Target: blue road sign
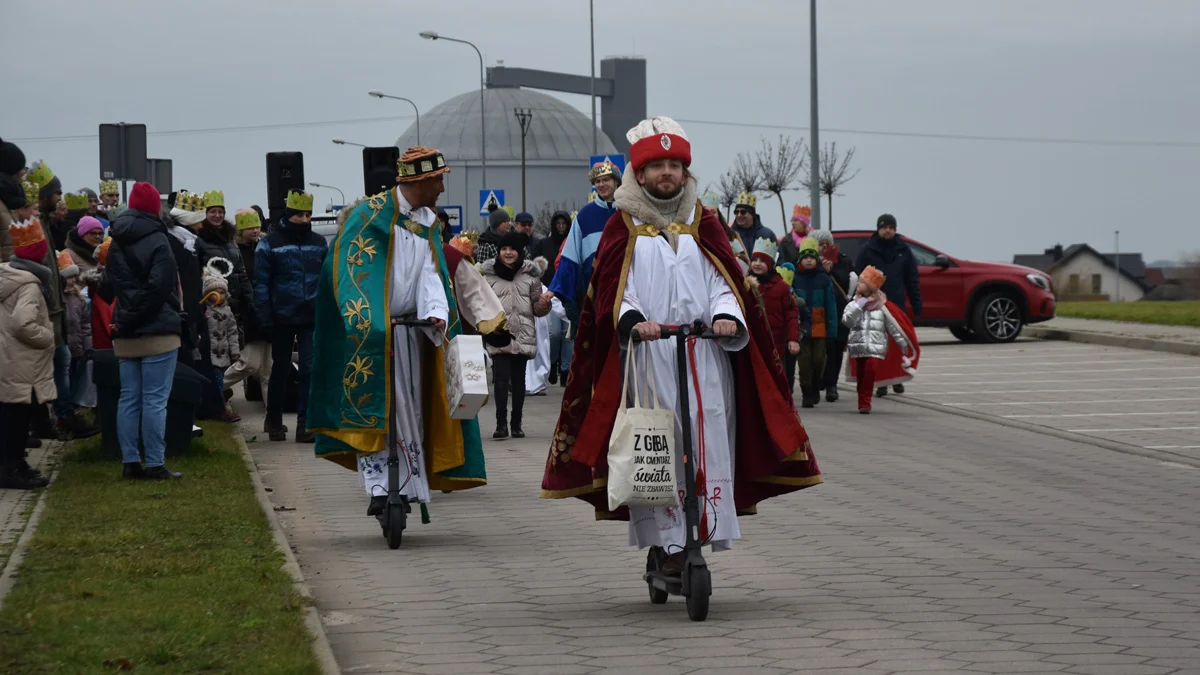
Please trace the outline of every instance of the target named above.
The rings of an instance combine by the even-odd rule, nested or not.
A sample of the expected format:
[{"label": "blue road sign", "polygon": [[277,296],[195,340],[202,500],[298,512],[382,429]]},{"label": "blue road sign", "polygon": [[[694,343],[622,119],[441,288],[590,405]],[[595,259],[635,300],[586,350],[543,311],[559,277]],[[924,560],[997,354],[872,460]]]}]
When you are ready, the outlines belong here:
[{"label": "blue road sign", "polygon": [[462,217],[463,207],[456,205],[441,207],[449,217],[449,225],[450,231],[454,236],[462,232]]},{"label": "blue road sign", "polygon": [[480,191],[480,200],[479,215],[484,216],[488,216],[490,205],[494,204],[496,208],[502,208],[505,204],[505,194],[503,189],[498,190],[484,189]]}]

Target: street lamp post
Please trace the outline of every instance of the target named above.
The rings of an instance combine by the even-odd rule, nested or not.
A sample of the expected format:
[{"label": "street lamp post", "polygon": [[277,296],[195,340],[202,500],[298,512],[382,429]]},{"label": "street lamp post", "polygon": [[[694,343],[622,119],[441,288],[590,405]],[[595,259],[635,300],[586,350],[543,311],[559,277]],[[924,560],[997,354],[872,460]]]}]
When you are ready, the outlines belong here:
[{"label": "street lamp post", "polygon": [[315,182],[310,182],[310,186],[317,188],[322,188],[334,190],[338,191],[341,197],[342,201],[342,206],[346,206],[346,199],[343,191],[339,188],[335,186],[328,185],[322,184]]},{"label": "street lamp post", "polygon": [[352,142],[346,141],[342,139],[336,138],[331,140],[333,143],[339,145],[345,145],[361,147],[365,148],[367,146],[363,144]]},{"label": "street lamp post", "polygon": [[812,228],[820,229],[821,218],[820,213],[820,175],[818,123],[818,92],[817,69],[817,27],[816,0],[810,0],[810,123],[811,127],[810,160],[810,195]]},{"label": "street lamp post", "polygon": [[522,154],[521,157],[522,211],[526,211],[526,137],[530,127],[533,114],[532,109],[526,108],[514,108],[514,113],[518,120],[521,128],[521,138],[522,142],[521,149]]},{"label": "street lamp post", "polygon": [[431,40],[445,40],[467,45],[474,49],[479,57],[480,69],[481,131],[481,165],[483,189],[487,189],[486,166],[486,127],[485,104],[485,75],[483,57],[478,47],[469,41],[443,36],[434,31],[427,31],[420,32],[420,37]]},{"label": "street lamp post", "polygon": [[403,101],[411,104],[414,109],[416,120],[416,142],[419,147],[420,143],[420,118],[418,108],[414,101],[404,97],[390,95],[374,90],[367,93],[368,95],[382,100],[385,98]]},{"label": "street lamp post", "polygon": [[590,51],[591,73],[590,87],[592,134],[592,155],[598,155],[598,141],[596,121],[595,80],[595,53],[594,30],[594,0],[589,0],[589,15],[590,35],[591,53]]}]

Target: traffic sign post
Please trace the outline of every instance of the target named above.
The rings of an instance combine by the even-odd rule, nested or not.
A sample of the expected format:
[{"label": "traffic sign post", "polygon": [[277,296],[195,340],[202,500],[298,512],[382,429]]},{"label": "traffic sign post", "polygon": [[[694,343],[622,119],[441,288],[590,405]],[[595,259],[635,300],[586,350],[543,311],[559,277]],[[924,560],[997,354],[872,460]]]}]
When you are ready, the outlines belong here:
[{"label": "traffic sign post", "polygon": [[100,176],[102,180],[120,180],[122,185],[122,202],[127,200],[126,181],[146,181],[148,165],[147,159],[146,124],[127,124],[123,122],[115,124],[99,124],[99,144]]},{"label": "traffic sign post", "polygon": [[162,195],[169,195],[173,190],[172,160],[168,159],[147,159],[147,163],[146,180],[154,185]]},{"label": "traffic sign post", "polygon": [[457,235],[461,233],[463,228],[462,219],[463,207],[458,205],[440,207],[445,211],[449,218],[449,229],[452,235]]},{"label": "traffic sign post", "polygon": [[505,207],[505,194],[504,190],[494,190],[485,189],[480,190],[479,211],[479,215],[486,216],[493,210],[499,209]]}]

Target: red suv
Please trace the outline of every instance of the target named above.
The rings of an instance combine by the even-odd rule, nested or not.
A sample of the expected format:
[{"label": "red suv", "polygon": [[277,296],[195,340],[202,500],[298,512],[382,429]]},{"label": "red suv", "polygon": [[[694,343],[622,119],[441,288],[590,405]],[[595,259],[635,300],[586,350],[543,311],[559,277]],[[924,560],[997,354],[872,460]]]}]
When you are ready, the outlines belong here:
[{"label": "red suv", "polygon": [[[913,320],[916,326],[949,328],[954,336],[964,341],[977,340],[994,343],[1011,342],[1018,337],[1024,325],[1050,320],[1055,316],[1056,304],[1050,277],[1035,269],[1011,264],[979,262],[956,259],[903,235],[898,235],[911,249],[918,265],[923,309],[922,316]],[[841,253],[853,262],[866,241],[874,235],[874,231],[835,231],[833,235]]]}]

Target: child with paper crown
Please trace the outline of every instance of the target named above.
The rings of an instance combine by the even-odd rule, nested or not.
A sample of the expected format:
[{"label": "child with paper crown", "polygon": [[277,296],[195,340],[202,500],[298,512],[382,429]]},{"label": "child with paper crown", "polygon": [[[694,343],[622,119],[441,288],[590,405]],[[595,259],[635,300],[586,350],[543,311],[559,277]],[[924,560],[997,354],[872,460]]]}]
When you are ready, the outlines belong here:
[{"label": "child with paper crown", "polygon": [[73,402],[90,408],[96,404],[93,400],[82,403],[79,395],[87,388],[87,362],[91,359],[93,348],[91,312],[88,298],[84,294],[80,269],[69,251],[64,250],[58,254],[57,260],[59,275],[62,281],[67,322],[67,344],[71,358],[69,372]]},{"label": "child with paper crown", "polygon": [[838,316],[832,280],[819,264],[819,246],[812,237],[802,240],[799,246],[800,266],[793,281],[792,287],[811,312],[811,330],[802,338],[798,366],[803,408],[813,408],[819,401],[823,387],[826,353],[826,340],[837,335]]},{"label": "child with paper crown", "polygon": [[757,287],[776,350],[788,373],[794,375],[795,362],[800,349],[799,321],[797,304],[789,283],[775,267],[775,257],[777,253],[777,243],[761,238],[756,241],[751,259],[747,281]]},{"label": "child with paper crown", "polygon": [[850,359],[848,381],[857,381],[858,402],[860,414],[869,414],[876,382],[889,384],[905,381],[915,375],[919,354],[911,324],[902,311],[888,301],[881,289],[886,281],[885,275],[873,266],[867,266],[859,277],[851,276],[851,283],[856,289],[855,295],[844,311],[843,320],[850,330],[848,349]]}]

